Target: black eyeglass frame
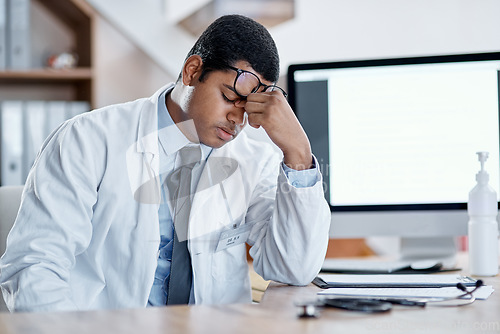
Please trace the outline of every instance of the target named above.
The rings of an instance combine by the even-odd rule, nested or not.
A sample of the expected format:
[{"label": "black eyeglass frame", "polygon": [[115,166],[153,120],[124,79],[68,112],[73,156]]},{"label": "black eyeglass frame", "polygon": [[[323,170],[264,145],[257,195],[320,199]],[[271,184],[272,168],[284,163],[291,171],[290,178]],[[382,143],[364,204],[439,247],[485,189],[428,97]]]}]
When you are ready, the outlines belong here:
[{"label": "black eyeglass frame", "polygon": [[240,93],[236,88],[236,84],[238,79],[243,73],[247,73],[255,77],[259,83],[258,86],[253,89],[252,89],[251,93],[255,93],[256,92],[262,87],[264,87],[263,93],[264,92],[271,88],[280,90],[283,94],[286,99],[288,95],[286,91],[282,88],[274,84],[270,85],[263,84],[259,78],[255,73],[245,70],[244,70],[228,65],[227,67],[232,70],[236,71],[237,73],[236,77],[233,83],[233,88],[235,93],[241,98],[246,98],[249,94],[245,95]]}]

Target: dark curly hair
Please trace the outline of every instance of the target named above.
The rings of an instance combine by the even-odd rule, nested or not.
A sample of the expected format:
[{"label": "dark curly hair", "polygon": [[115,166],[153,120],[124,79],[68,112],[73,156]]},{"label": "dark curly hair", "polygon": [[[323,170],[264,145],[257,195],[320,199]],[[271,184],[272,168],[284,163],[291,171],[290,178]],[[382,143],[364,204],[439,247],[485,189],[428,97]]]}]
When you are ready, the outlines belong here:
[{"label": "dark curly hair", "polygon": [[202,58],[203,64],[203,71],[200,77],[200,81],[203,81],[207,73],[213,70],[226,70],[230,66],[234,66],[236,62],[243,60],[248,62],[254,70],[258,72],[263,78],[271,82],[276,82],[279,77],[279,55],[274,41],[267,29],[259,23],[247,17],[240,15],[225,15],[214,21],[201,35],[187,55],[186,59],[193,55],[198,55]]}]

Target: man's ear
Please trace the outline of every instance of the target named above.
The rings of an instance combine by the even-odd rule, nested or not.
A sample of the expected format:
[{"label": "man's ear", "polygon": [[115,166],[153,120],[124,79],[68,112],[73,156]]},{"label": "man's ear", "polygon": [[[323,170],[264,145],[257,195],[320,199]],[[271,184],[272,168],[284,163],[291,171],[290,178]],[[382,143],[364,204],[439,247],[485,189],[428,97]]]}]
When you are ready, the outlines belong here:
[{"label": "man's ear", "polygon": [[188,86],[194,82],[194,79],[197,79],[201,75],[203,63],[202,58],[198,55],[191,55],[185,62],[182,71],[182,81],[184,85]]}]

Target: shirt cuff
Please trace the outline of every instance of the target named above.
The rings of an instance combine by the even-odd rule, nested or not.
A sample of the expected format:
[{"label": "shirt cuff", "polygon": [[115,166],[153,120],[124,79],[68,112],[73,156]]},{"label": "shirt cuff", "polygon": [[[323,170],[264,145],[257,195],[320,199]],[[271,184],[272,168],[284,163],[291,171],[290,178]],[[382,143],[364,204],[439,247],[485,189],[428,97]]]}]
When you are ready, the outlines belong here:
[{"label": "shirt cuff", "polygon": [[282,162],[282,167],[287,178],[290,184],[296,188],[304,188],[313,186],[321,179],[321,175],[315,158],[313,156],[313,161],[314,165],[312,168],[304,170],[295,170],[289,167]]}]

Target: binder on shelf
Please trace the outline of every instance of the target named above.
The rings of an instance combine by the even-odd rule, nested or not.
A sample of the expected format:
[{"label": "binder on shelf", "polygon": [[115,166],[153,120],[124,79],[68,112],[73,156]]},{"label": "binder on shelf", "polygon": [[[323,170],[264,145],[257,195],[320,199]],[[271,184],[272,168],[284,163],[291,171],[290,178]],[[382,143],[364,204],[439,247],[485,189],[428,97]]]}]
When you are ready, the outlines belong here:
[{"label": "binder on shelf", "polygon": [[25,180],[44,141],[48,135],[46,129],[46,118],[45,101],[28,101],[25,103],[24,114],[24,126],[23,137],[24,147],[23,170],[23,176]]},{"label": "binder on shelf", "polygon": [[66,116],[68,120],[82,113],[90,111],[90,104],[86,101],[72,101],[67,103],[67,112]]},{"label": "binder on shelf", "polygon": [[7,7],[6,0],[0,0],[0,70],[5,70],[7,66],[7,11]]},{"label": "binder on shelf", "polygon": [[0,116],[1,137],[0,176],[2,185],[24,185],[23,172],[23,105],[21,101],[3,101],[0,106]]},{"label": "binder on shelf", "polygon": [[24,184],[27,177],[45,140],[55,130],[68,119],[73,117],[78,114],[89,111],[90,104],[85,101],[44,101],[40,100],[22,101],[9,100],[0,102],[0,162],[0,183],[3,185],[19,185]]},{"label": "binder on shelf", "polygon": [[30,0],[7,0],[7,43],[8,47],[7,64],[8,68],[16,70],[23,70],[31,68],[30,67]]},{"label": "binder on shelf", "polygon": [[60,126],[67,119],[66,112],[66,106],[67,102],[63,101],[48,101],[46,105],[46,114],[47,120],[46,124],[47,124],[46,130],[47,136]]}]

